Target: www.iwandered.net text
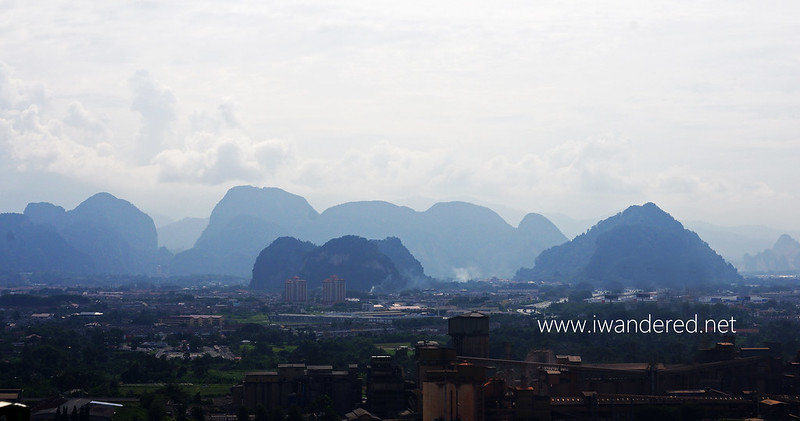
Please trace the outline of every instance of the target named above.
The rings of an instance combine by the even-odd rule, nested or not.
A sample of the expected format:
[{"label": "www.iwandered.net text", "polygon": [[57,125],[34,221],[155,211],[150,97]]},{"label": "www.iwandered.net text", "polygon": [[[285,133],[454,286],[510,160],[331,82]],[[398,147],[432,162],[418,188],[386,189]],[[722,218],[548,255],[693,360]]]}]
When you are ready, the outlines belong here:
[{"label": "www.iwandered.net text", "polygon": [[592,319],[570,320],[561,320],[553,319],[537,320],[539,331],[543,333],[570,333],[601,334],[605,333],[618,334],[634,333],[651,334],[662,334],[673,333],[677,334],[728,333],[736,333],[735,326],[736,319],[732,317],[725,319],[709,319],[701,320],[696,313],[694,316],[686,319],[666,319],[654,318],[650,315],[641,319],[599,319],[593,315]]}]

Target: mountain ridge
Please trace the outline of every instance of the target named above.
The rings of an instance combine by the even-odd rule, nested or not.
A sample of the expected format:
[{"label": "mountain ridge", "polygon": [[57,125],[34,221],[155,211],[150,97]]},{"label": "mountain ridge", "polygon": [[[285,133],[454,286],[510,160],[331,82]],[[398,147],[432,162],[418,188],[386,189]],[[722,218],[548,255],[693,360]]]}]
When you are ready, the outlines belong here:
[{"label": "mountain ridge", "polygon": [[532,260],[541,250],[567,240],[554,225],[542,217],[529,217],[522,229],[511,226],[491,209],[465,202],[440,202],[421,212],[384,201],[349,202],[330,207],[319,214],[301,197],[276,188],[260,188],[249,186],[237,186],[228,191],[215,207],[208,224],[193,248],[177,254],[170,265],[170,273],[180,275],[203,273],[229,274],[250,277],[252,265],[261,250],[277,238],[287,235],[318,244],[347,234],[371,238],[397,237],[434,277],[451,279],[463,274],[468,278],[479,278],[483,276],[510,276],[524,263]]},{"label": "mountain ridge", "polygon": [[[193,220],[195,232],[205,224],[193,247],[170,258],[166,249],[158,249],[158,233],[151,218],[129,202],[104,192],[94,194],[70,211],[48,202],[29,203],[24,212],[25,222],[12,224],[15,228],[33,226],[59,244],[63,241],[68,247],[57,252],[91,257],[91,263],[61,266],[67,270],[99,273],[154,274],[159,264],[171,275],[218,274],[251,278],[253,264],[261,251],[278,237],[289,236],[319,244],[348,234],[370,238],[397,238],[411,257],[431,274],[440,279],[476,279],[493,276],[504,277],[534,269],[526,269],[544,251],[568,242],[566,238],[550,220],[540,214],[529,213],[514,227],[489,208],[462,201],[439,202],[421,211],[383,201],[348,202],[333,206],[319,213],[302,197],[274,187],[238,186],[230,189],[216,205],[207,223],[202,219]],[[650,202],[635,206],[599,222],[571,242],[573,251],[583,248],[583,255],[596,252],[597,242],[583,244],[585,236],[591,232],[595,236],[618,229],[618,219],[624,216],[628,223],[652,222],[677,230],[684,230],[683,225]],[[644,237],[646,233],[628,229],[603,238],[605,242],[625,237]],[[591,271],[613,270],[602,265],[599,257],[586,267]],[[42,249],[40,245],[22,246],[13,253],[33,253]],[[695,232],[691,243],[704,243]],[[562,268],[558,274],[571,273],[570,268]],[[8,230],[9,239],[16,234]]]},{"label": "mountain ridge", "polygon": [[733,266],[716,253],[695,233],[684,228],[682,224],[649,201],[642,206],[632,206],[613,216],[597,223],[585,233],[564,244],[543,251],[537,258],[533,269],[521,268],[514,278],[519,280],[550,279],[586,280],[598,283],[618,282],[645,287],[685,286],[692,283],[704,284],[737,281],[742,279]]},{"label": "mountain ridge", "polygon": [[164,258],[164,254],[159,252],[156,227],[151,218],[128,201],[117,198],[108,192],[100,192],[91,196],[70,211],[47,202],[29,203],[23,214],[35,225],[53,230],[71,246],[81,253],[88,256],[93,262],[92,272],[115,274],[156,274],[158,265]]},{"label": "mountain ridge", "polygon": [[320,246],[291,237],[280,237],[262,250],[253,265],[250,287],[257,290],[280,291],[285,280],[297,276],[308,281],[309,289],[321,287],[323,280],[334,275],[345,279],[348,290],[367,291],[379,290],[384,291],[396,291],[419,285],[428,280],[420,263],[412,256],[399,239],[391,237],[381,240],[371,240],[353,235],[348,235],[331,239]]},{"label": "mountain ridge", "polygon": [[788,234],[782,234],[772,247],[754,255],[745,254],[743,258],[743,271],[751,273],[781,273],[785,274],[800,273],[800,243]]}]

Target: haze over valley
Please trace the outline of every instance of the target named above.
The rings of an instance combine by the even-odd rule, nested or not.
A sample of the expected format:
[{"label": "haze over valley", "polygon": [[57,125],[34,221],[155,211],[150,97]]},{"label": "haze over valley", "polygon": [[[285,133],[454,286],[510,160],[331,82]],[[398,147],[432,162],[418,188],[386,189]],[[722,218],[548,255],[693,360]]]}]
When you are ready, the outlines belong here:
[{"label": "haze over valley", "polygon": [[619,0],[466,2],[460,1],[193,1],[0,0],[0,420],[232,420],[279,421],[679,419],[800,419],[800,114],[800,4],[797,0],[684,2]]},{"label": "haze over valley", "polygon": [[[47,271],[94,274],[142,274],[152,276],[227,275],[252,281],[254,288],[275,289],[280,282],[275,276],[287,278],[318,272],[306,254],[318,247],[324,248],[348,238],[379,245],[391,240],[404,257],[405,263],[389,257],[369,257],[363,253],[379,253],[360,246],[350,251],[336,251],[357,259],[383,259],[383,275],[364,275],[360,289],[379,287],[391,290],[429,286],[433,279],[462,281],[495,278],[526,280],[562,280],[574,282],[620,283],[648,288],[671,287],[700,283],[723,284],[743,279],[734,267],[747,274],[795,274],[800,268],[800,246],[789,233],[779,234],[773,246],[764,246],[757,237],[776,233],[768,229],[752,230],[749,237],[734,229],[713,228],[717,237],[737,237],[753,251],[734,257],[722,256],[699,234],[688,230],[654,203],[632,206],[617,215],[597,222],[590,229],[570,240],[544,215],[533,213],[526,214],[515,228],[491,209],[466,202],[439,202],[423,212],[381,201],[351,202],[334,206],[319,213],[302,197],[274,187],[234,186],[216,205],[208,218],[188,218],[156,229],[153,219],[129,202],[107,193],[96,193],[71,211],[47,202],[29,204],[23,214],[0,214],[0,227],[4,233],[2,271]],[[280,237],[307,244],[300,252],[279,251],[272,267],[256,262]],[[274,273],[266,278],[257,278],[256,273]],[[631,272],[631,263],[641,267]],[[350,274],[344,266],[337,271]]]}]

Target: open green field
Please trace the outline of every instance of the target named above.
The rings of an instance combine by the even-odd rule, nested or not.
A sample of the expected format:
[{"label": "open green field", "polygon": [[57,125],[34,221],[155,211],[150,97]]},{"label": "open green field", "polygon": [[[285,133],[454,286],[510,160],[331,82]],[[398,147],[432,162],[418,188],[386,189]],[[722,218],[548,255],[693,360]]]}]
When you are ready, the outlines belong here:
[{"label": "open green field", "polygon": [[114,421],[127,421],[138,420],[143,421],[148,419],[147,412],[144,408],[142,408],[139,402],[132,402],[127,401],[123,402],[115,402],[123,405],[123,407],[115,409]]},{"label": "open green field", "polygon": [[286,345],[282,346],[273,346],[272,349],[273,353],[278,353],[282,351],[288,352],[290,353],[297,349],[298,345]]},{"label": "open green field", "polygon": [[391,343],[379,343],[375,344],[376,347],[381,349],[390,355],[394,356],[397,348],[403,346],[410,347],[410,343],[406,342],[395,342]]},{"label": "open green field", "polygon": [[260,313],[258,314],[253,314],[245,316],[243,315],[226,315],[225,317],[231,322],[242,324],[250,324],[248,323],[257,324],[269,324],[269,319],[267,314]]},{"label": "open green field", "polygon": [[246,370],[223,370],[209,369],[209,375],[220,379],[226,382],[229,380],[231,385],[241,383],[243,379]]},{"label": "open green field", "polygon": [[[204,384],[184,383],[178,385],[191,396],[199,395],[204,398],[217,397],[224,396],[230,393],[230,388],[235,385],[242,382],[243,374],[235,379],[231,378],[230,382],[222,383],[208,383]],[[144,394],[153,392],[164,387],[166,384],[158,383],[148,383],[146,384],[125,384],[119,386],[120,394],[126,397],[138,397]]]}]

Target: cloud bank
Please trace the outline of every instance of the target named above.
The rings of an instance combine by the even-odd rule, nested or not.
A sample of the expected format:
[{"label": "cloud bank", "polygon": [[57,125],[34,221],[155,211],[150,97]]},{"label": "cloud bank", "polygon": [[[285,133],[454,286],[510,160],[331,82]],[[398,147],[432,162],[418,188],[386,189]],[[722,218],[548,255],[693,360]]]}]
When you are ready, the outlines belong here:
[{"label": "cloud bank", "polygon": [[19,2],[0,5],[8,23],[0,38],[0,185],[7,211],[20,211],[27,202],[74,193],[73,203],[88,191],[106,190],[149,209],[178,216],[205,216],[228,187],[239,184],[281,187],[305,196],[319,209],[349,200],[464,199],[529,211],[566,213],[581,218],[602,217],[636,203],[653,201],[677,217],[730,223],[775,223],[798,230],[793,210],[800,204],[795,158],[800,152],[796,131],[800,86],[796,39],[800,39],[797,2],[779,1],[767,8],[755,4],[712,1],[699,4],[603,2],[546,4],[513,1],[504,5],[408,2],[401,4],[367,2],[266,4],[197,2],[97,4],[79,1],[42,8]]}]

